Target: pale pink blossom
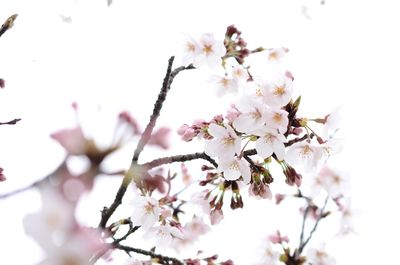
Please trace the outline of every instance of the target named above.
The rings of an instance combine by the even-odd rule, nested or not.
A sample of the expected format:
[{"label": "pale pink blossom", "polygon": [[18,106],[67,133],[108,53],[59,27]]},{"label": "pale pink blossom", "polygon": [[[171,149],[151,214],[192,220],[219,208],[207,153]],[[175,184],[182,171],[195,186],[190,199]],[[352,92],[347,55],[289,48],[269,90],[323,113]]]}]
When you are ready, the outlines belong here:
[{"label": "pale pink blossom", "polygon": [[266,118],[265,122],[268,127],[276,129],[282,134],[286,133],[288,125],[288,114],[289,113],[284,110],[276,108],[271,108],[266,112],[265,117]]},{"label": "pale pink blossom", "polygon": [[24,218],[23,221],[25,233],[33,238],[36,242],[45,252],[50,253],[62,242],[68,237],[76,223],[74,213],[75,208],[74,204],[67,200],[65,198],[58,190],[50,186],[43,185],[40,191],[42,202],[42,207],[39,212],[27,214]]},{"label": "pale pink blossom", "polygon": [[192,64],[197,64],[196,61],[201,51],[201,49],[198,42],[188,35],[185,35],[185,40],[183,45],[183,49],[182,64],[186,66]]},{"label": "pale pink blossom", "polygon": [[339,206],[339,210],[341,214],[340,223],[339,235],[346,235],[354,233],[356,233],[355,226],[353,220],[355,212],[356,211],[352,208],[351,199],[349,198],[342,198],[339,203],[337,199],[336,201]]},{"label": "pale pink blossom", "polygon": [[221,97],[228,93],[235,94],[237,94],[238,90],[238,81],[235,79],[231,77],[224,75],[213,75],[209,80],[209,81],[216,89],[216,96]]},{"label": "pale pink blossom", "polygon": [[269,62],[276,63],[277,63],[281,62],[283,58],[288,51],[288,49],[284,47],[280,47],[282,48],[272,48],[268,49],[268,58]]},{"label": "pale pink blossom", "polygon": [[336,263],[336,261],[334,257],[330,255],[325,251],[324,246],[319,247],[321,248],[310,248],[307,253],[307,261],[312,264],[315,265],[335,265]]},{"label": "pale pink blossom", "polygon": [[335,169],[333,169],[327,166],[323,166],[319,172],[317,178],[318,178],[320,182],[322,187],[326,190],[330,197],[335,198],[348,194],[350,189],[349,178],[348,174]]},{"label": "pale pink blossom", "polygon": [[140,134],[141,132],[140,126],[139,125],[136,119],[127,111],[123,111],[119,113],[119,119],[120,121],[128,124],[132,129],[134,134]]},{"label": "pale pink blossom", "polygon": [[280,107],[284,106],[289,103],[292,95],[293,90],[292,85],[292,80],[285,75],[280,76],[275,78],[275,80],[270,82],[265,82],[261,84],[261,88],[260,92],[265,103],[272,107]]},{"label": "pale pink blossom", "polygon": [[236,105],[237,109],[242,113],[233,121],[233,126],[239,131],[245,133],[251,133],[260,128],[264,125],[267,118],[267,107],[263,104],[255,99],[248,97],[243,97]]},{"label": "pale pink blossom", "polygon": [[321,159],[323,154],[323,149],[319,146],[315,146],[307,142],[297,142],[288,148],[285,158],[285,161],[289,163],[291,166],[302,165],[306,171],[310,171],[315,170],[319,163]]},{"label": "pale pink blossom", "polygon": [[241,84],[245,82],[249,79],[249,75],[247,71],[240,65],[238,65],[232,68],[231,76],[235,79],[238,80],[239,84]]},{"label": "pale pink blossom", "polygon": [[274,265],[278,264],[280,255],[280,252],[276,250],[269,240],[263,240],[263,245],[259,248],[257,252],[258,252],[257,258],[260,259],[255,263],[252,264],[254,265]]},{"label": "pale pink blossom", "polygon": [[211,210],[209,196],[209,190],[204,190],[202,191],[193,193],[189,201],[190,205],[192,205],[196,207],[199,207],[201,211],[205,214],[209,214]]},{"label": "pale pink blossom", "polygon": [[132,221],[134,225],[138,225],[143,227],[144,229],[148,229],[154,225],[159,219],[161,213],[161,209],[159,205],[158,201],[153,198],[145,196],[138,196],[133,199],[132,206],[133,204],[133,212],[131,216]]},{"label": "pale pink blossom", "polygon": [[180,240],[183,238],[183,234],[181,230],[180,230],[176,227],[167,224],[165,225],[161,225],[153,227],[150,228],[144,236],[145,239],[154,238],[155,238],[158,247],[163,247],[161,248],[170,247],[174,240]]},{"label": "pale pink blossom", "polygon": [[262,158],[266,158],[270,157],[274,152],[279,160],[283,160],[285,156],[285,148],[284,144],[287,140],[285,139],[284,135],[280,133],[275,129],[268,128],[264,127],[254,133],[256,135],[260,136],[256,141],[256,148],[257,152]]},{"label": "pale pink blossom", "polygon": [[231,121],[231,123],[239,117],[241,113],[235,105],[236,104],[231,104],[231,105],[227,112],[226,118],[230,123]]},{"label": "pale pink blossom", "polygon": [[241,177],[243,177],[243,181],[247,184],[250,183],[251,179],[251,173],[249,165],[247,161],[242,157],[240,159],[236,157],[231,157],[233,158],[221,158],[219,161],[218,171],[223,172],[224,178],[227,180],[236,180],[240,178]]},{"label": "pale pink blossom", "polygon": [[209,125],[208,133],[214,138],[211,140],[206,140],[205,145],[205,153],[210,156],[215,157],[213,156],[218,156],[219,158],[223,157],[227,157],[231,158],[237,153],[239,153],[241,148],[241,139],[237,135],[235,131],[228,125],[225,127],[219,125],[213,124]]},{"label": "pale pink blossom", "polygon": [[222,65],[222,58],[226,53],[226,49],[224,45],[223,41],[215,39],[213,34],[207,33],[201,36],[198,42],[199,48],[199,52],[194,62],[193,61],[195,68],[205,64],[212,68],[215,68]]},{"label": "pale pink blossom", "polygon": [[190,126],[186,124],[183,124],[182,126],[178,128],[177,133],[178,131],[178,135],[180,135],[182,140],[188,142],[192,140],[198,133],[195,129]]}]

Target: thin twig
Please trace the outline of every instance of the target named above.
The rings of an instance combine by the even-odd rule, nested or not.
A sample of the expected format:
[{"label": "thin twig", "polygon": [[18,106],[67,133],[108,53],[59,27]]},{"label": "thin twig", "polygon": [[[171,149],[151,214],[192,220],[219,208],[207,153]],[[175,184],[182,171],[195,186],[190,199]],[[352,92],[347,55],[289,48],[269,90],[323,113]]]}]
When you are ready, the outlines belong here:
[{"label": "thin twig", "polygon": [[215,161],[214,159],[213,159],[203,152],[202,153],[198,152],[190,154],[172,156],[155,159],[149,162],[141,165],[147,169],[150,169],[161,165],[168,164],[176,162],[184,162],[193,160],[198,159],[202,159],[207,161],[211,163],[214,167],[218,167],[218,165]]},{"label": "thin twig", "polygon": [[134,252],[143,255],[149,256],[152,258],[153,258],[157,259],[161,261],[168,262],[165,264],[178,265],[184,265],[184,262],[181,261],[175,258],[158,254],[154,253],[155,252],[148,251],[119,244],[119,243],[113,245],[114,248],[126,251],[127,252]]},{"label": "thin twig", "polygon": [[20,118],[16,118],[7,122],[0,122],[0,125],[14,125],[21,120]]},{"label": "thin twig", "polygon": [[320,221],[325,215],[324,216],[324,211],[327,205],[327,204],[329,197],[330,196],[327,196],[324,202],[324,204],[322,208],[321,209],[320,215],[318,217],[314,225],[314,226],[310,232],[310,233],[307,239],[301,244],[300,245],[298,253],[299,256],[301,254],[304,248],[308,243],[312,237],[317,228]]}]

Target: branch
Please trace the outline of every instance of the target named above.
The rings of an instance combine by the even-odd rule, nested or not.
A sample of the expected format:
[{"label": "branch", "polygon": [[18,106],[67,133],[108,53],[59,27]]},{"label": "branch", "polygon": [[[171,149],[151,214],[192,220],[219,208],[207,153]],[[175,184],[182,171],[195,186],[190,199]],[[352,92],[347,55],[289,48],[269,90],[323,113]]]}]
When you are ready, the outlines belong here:
[{"label": "branch", "polygon": [[181,261],[175,258],[170,257],[157,254],[153,252],[140,249],[118,244],[113,244],[113,247],[117,249],[123,250],[126,252],[133,252],[144,255],[149,256],[152,258],[155,258],[161,261],[165,262],[167,262],[163,264],[180,265],[184,265],[184,262]]},{"label": "branch", "polygon": [[205,160],[209,162],[217,169],[218,165],[215,161],[214,159],[213,159],[203,152],[202,153],[198,152],[196,153],[183,155],[179,155],[155,159],[149,162],[141,165],[147,169],[150,169],[161,165],[168,164],[176,162],[184,162],[193,160],[197,159],[201,159]]},{"label": "branch", "polygon": [[160,114],[161,109],[165,100],[174,78],[178,73],[186,69],[194,69],[194,67],[190,65],[186,67],[179,67],[172,71],[171,71],[174,58],[172,55],[168,62],[168,66],[161,90],[155,103],[152,115],[151,114],[150,120],[138,143],[134,153],[130,167],[128,171],[125,175],[113,202],[109,208],[105,207],[103,208],[100,222],[99,227],[104,229],[108,220],[122,202],[124,196],[127,188],[136,173],[135,170],[137,169],[138,163],[137,162],[141,153],[148,142],[157,120]]},{"label": "branch", "polygon": [[4,23],[1,27],[0,30],[0,37],[7,31],[12,28],[12,27],[14,24],[14,22],[18,15],[17,14],[13,14],[15,15],[10,16]]},{"label": "branch", "polygon": [[17,118],[10,121],[6,122],[0,122],[0,125],[14,125],[22,119],[19,118]]},{"label": "branch", "polygon": [[304,248],[308,243],[312,237],[317,228],[320,221],[324,216],[325,218],[324,212],[325,208],[326,208],[329,197],[330,196],[327,196],[324,202],[324,204],[322,208],[321,207],[321,212],[316,221],[314,225],[314,226],[310,232],[309,236],[308,237],[305,241],[300,243],[299,252],[298,250],[298,254],[299,256],[302,252]]}]

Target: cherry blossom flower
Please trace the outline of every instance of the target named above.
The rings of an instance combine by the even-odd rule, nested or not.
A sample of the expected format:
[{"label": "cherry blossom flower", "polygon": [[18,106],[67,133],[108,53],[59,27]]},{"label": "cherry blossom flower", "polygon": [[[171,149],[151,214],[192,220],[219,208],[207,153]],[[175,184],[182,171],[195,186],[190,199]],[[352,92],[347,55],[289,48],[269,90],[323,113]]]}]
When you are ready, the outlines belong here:
[{"label": "cherry blossom flower", "polygon": [[307,261],[312,264],[315,265],[334,265],[337,263],[336,262],[335,258],[331,256],[325,251],[324,246],[321,246],[321,247],[317,249],[315,248],[310,248],[307,253]]},{"label": "cherry blossom flower", "polygon": [[345,195],[347,195],[349,192],[350,187],[349,182],[349,177],[346,173],[342,172],[340,172],[327,166],[323,166],[325,167],[322,167],[318,174],[319,181],[321,182],[321,186],[326,190],[330,197],[335,198]]},{"label": "cherry blossom flower", "polygon": [[27,214],[24,218],[23,222],[26,234],[30,236],[47,252],[52,252],[55,248],[58,245],[68,237],[72,229],[76,224],[74,213],[74,206],[71,202],[66,200],[58,190],[50,186],[43,186],[40,191],[42,202],[42,207],[40,211],[32,214]]},{"label": "cherry blossom flower", "polygon": [[288,125],[289,120],[288,119],[288,114],[285,110],[273,108],[270,108],[266,113],[266,125],[271,128],[278,129],[281,134],[282,134],[286,133]]},{"label": "cherry blossom flower", "polygon": [[260,259],[255,263],[252,264],[254,265],[274,265],[278,264],[279,260],[280,254],[274,247],[269,240],[264,240],[263,242],[263,246],[258,250]]},{"label": "cherry blossom flower", "polygon": [[198,240],[201,236],[206,234],[210,231],[210,227],[204,222],[203,218],[197,216],[193,216],[192,220],[190,222],[186,223],[184,227],[183,228],[184,233],[183,234],[182,240],[175,240],[173,241],[174,245],[174,249],[178,250],[178,251],[182,249],[182,248],[191,244]]},{"label": "cherry blossom flower", "polygon": [[150,228],[144,236],[145,239],[154,238],[155,238],[157,245],[158,246],[163,248],[167,247],[171,247],[173,240],[180,240],[184,238],[182,231],[177,228],[177,227],[172,226],[165,224],[167,225],[161,225],[153,227]]},{"label": "cherry blossom flower", "polygon": [[185,35],[185,39],[183,47],[183,54],[182,61],[183,65],[188,66],[186,65],[195,64],[196,66],[196,59],[200,53],[201,51],[201,49],[197,41],[192,38],[191,36],[187,35]]},{"label": "cherry blossom flower", "polygon": [[243,157],[241,158],[234,157],[232,158],[221,158],[219,162],[218,170],[223,173],[225,179],[228,180],[236,180],[240,178],[242,176],[244,181],[246,184],[250,183],[251,179],[251,173],[250,168],[248,164]]},{"label": "cherry blossom flower", "polygon": [[145,196],[138,196],[133,199],[132,203],[133,207],[133,212],[131,216],[132,222],[136,225],[142,226],[144,229],[148,229],[154,225],[159,219],[161,213],[161,209],[159,205],[158,201],[153,198]]},{"label": "cherry blossom flower", "polygon": [[183,124],[183,125],[179,127],[177,131],[178,135],[180,135],[182,140],[188,142],[192,140],[198,133],[195,129],[190,126],[186,124]]},{"label": "cherry blossom flower", "polygon": [[283,47],[279,48],[272,48],[268,49],[268,58],[269,62],[276,63],[277,63],[281,62],[283,58],[288,51],[288,49]]},{"label": "cherry blossom flower", "polygon": [[242,66],[238,65],[234,67],[233,66],[231,73],[233,78],[237,80],[239,84],[241,84],[245,82],[249,79],[249,75],[248,73]]},{"label": "cherry blossom flower", "polygon": [[225,116],[228,121],[232,123],[235,120],[239,117],[241,113],[237,108],[235,104],[231,104],[231,105],[227,112],[227,115]]},{"label": "cherry blossom flower", "polygon": [[238,90],[238,80],[225,75],[222,76],[218,75],[213,75],[209,80],[210,83],[215,87],[216,87],[216,96],[221,97],[228,93],[235,94],[237,94]]},{"label": "cherry blossom flower", "polygon": [[271,82],[264,82],[261,86],[260,92],[265,103],[272,107],[281,107],[285,105],[290,101],[292,94],[293,90],[292,85],[292,80],[285,75],[281,75]]},{"label": "cherry blossom flower", "polygon": [[201,211],[205,214],[210,214],[211,209],[210,204],[209,197],[209,190],[204,190],[202,191],[193,193],[189,201],[190,205],[192,205],[196,207],[199,207]]},{"label": "cherry blossom flower", "polygon": [[209,67],[214,68],[221,66],[222,62],[222,58],[226,53],[226,49],[222,41],[217,41],[214,37],[214,35],[210,33],[206,33],[201,36],[198,42],[199,48],[199,53],[195,61],[193,62],[195,67],[198,67],[206,63]]},{"label": "cherry blossom flower", "polygon": [[297,142],[288,148],[285,159],[290,165],[294,166],[299,165],[303,166],[306,171],[314,170],[317,166],[322,157],[323,153],[321,146],[315,146],[307,142]]},{"label": "cherry blossom flower", "polygon": [[339,202],[340,207],[339,209],[342,215],[341,214],[340,224],[339,235],[347,235],[352,233],[356,233],[354,224],[353,220],[354,214],[354,210],[352,207],[350,198],[343,198],[344,202]]},{"label": "cherry blossom flower", "polygon": [[240,100],[235,106],[241,113],[233,122],[233,126],[239,131],[245,133],[251,133],[260,128],[264,125],[267,118],[267,107],[260,102],[250,97],[245,97]]},{"label": "cherry blossom flower", "polygon": [[235,153],[239,153],[241,148],[241,141],[233,129],[228,125],[225,127],[214,124],[210,124],[208,131],[209,134],[214,137],[212,140],[206,140],[205,147],[205,153],[210,156],[218,156],[219,158],[224,157],[234,157]]},{"label": "cherry blossom flower", "polygon": [[256,141],[256,148],[257,152],[261,157],[266,158],[270,157],[274,152],[279,160],[283,160],[285,156],[285,148],[284,143],[286,140],[284,136],[275,130],[265,127],[264,127],[253,134],[260,136]]}]

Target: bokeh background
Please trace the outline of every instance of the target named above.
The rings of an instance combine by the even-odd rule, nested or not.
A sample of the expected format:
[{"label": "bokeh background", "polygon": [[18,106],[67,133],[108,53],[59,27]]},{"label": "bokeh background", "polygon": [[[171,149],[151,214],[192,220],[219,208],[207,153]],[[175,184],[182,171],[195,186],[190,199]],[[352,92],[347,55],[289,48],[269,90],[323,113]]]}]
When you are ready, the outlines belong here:
[{"label": "bokeh background", "polygon": [[[340,133],[345,140],[343,154],[334,162],[352,175],[352,203],[357,212],[355,220],[357,234],[345,238],[329,237],[322,233],[314,239],[316,243],[326,239],[330,253],[336,257],[339,264],[394,264],[396,260],[396,240],[400,236],[397,197],[400,177],[398,167],[398,73],[400,59],[398,29],[400,23],[398,2],[386,0],[326,0],[324,4],[315,0],[239,1],[142,1],[114,0],[109,7],[106,0],[1,0],[0,5],[0,21],[4,20],[13,13],[19,14],[14,27],[0,38],[0,76],[6,80],[6,88],[0,91],[0,121],[22,118],[17,126],[0,126],[0,166],[4,168],[8,180],[0,184],[1,193],[27,185],[49,173],[63,160],[64,152],[48,135],[55,130],[73,125],[76,119],[70,107],[71,101],[92,109],[102,109],[109,118],[120,110],[128,110],[145,126],[163,78],[168,57],[180,53],[183,33],[197,36],[207,31],[222,37],[228,25],[235,24],[242,32],[250,47],[287,47],[290,51],[285,59],[285,65],[294,74],[296,95],[302,95],[302,113],[306,116],[323,116],[339,105],[343,107],[343,129]],[[268,211],[273,203],[253,200],[246,205],[254,204],[249,211],[231,212],[212,234],[199,243],[200,248],[232,258],[239,264],[246,264],[262,237],[280,227],[296,227],[283,208],[279,216]],[[204,83],[206,72],[185,72],[176,79],[158,124],[172,128],[171,141],[172,145],[171,154],[187,153],[203,147],[201,143],[181,144],[175,130],[183,123],[190,123],[197,118],[209,119],[216,114],[225,113],[230,98],[216,99],[211,86]],[[32,240],[23,233],[22,220],[25,214],[40,208],[40,198],[34,190],[11,198],[0,201],[1,216],[0,227],[0,260],[2,264],[36,264],[41,258],[42,253]],[[118,179],[104,178],[98,182],[98,190],[83,203],[87,208],[79,214],[82,222],[93,225],[97,224],[101,207],[110,203],[119,183]],[[113,161],[123,168],[129,165],[130,157],[126,155]],[[142,159],[147,160],[162,153],[155,148],[144,153]],[[95,115],[85,118],[98,124],[106,119]],[[329,231],[336,229],[335,225],[322,225],[321,229]],[[93,126],[94,134],[101,134],[103,130]]]}]

